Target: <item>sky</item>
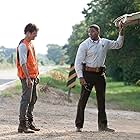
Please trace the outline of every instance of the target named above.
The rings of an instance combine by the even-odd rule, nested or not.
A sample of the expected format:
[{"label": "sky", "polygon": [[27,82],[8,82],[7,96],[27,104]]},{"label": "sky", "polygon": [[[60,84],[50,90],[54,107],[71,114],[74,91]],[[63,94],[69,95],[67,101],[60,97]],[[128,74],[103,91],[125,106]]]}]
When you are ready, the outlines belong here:
[{"label": "sky", "polygon": [[49,44],[57,44],[61,46],[65,45],[66,44],[68,39],[72,33],[72,26],[76,24],[78,24],[84,19],[84,15],[81,13],[83,9],[87,7],[87,3],[91,1],[92,0],[0,0],[0,46],[3,46],[2,45],[7,48],[16,48],[20,40],[24,38],[24,30],[25,26],[29,23],[33,23],[36,24],[39,29],[38,35],[34,41],[33,42],[35,46],[36,52],[39,53],[45,54],[47,50],[46,45]]}]

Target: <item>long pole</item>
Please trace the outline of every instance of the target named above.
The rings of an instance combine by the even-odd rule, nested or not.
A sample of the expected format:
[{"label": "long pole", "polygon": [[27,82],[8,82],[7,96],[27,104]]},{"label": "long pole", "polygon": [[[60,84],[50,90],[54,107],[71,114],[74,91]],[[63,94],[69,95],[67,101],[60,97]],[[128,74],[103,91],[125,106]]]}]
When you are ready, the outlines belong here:
[{"label": "long pole", "polygon": [[68,102],[71,102],[70,97],[71,92],[71,88],[69,88],[68,93]]}]

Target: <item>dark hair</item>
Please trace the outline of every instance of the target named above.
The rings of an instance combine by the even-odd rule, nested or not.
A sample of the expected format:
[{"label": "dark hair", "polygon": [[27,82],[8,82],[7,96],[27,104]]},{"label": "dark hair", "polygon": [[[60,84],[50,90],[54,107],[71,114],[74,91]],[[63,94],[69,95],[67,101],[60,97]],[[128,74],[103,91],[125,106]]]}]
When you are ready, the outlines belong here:
[{"label": "dark hair", "polygon": [[31,23],[30,23],[28,24],[27,24],[24,30],[25,35],[27,32],[28,32],[33,33],[31,32],[38,31],[38,29],[36,25]]},{"label": "dark hair", "polygon": [[100,32],[100,28],[97,24],[93,24],[89,26],[89,28],[93,28],[97,30],[96,31]]}]

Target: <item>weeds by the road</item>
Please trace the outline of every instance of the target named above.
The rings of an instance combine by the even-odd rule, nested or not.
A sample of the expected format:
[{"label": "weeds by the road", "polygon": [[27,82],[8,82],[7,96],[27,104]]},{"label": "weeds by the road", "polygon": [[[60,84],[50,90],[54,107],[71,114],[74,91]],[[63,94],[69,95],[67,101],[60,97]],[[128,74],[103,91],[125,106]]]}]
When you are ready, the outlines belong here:
[{"label": "weeds by the road", "polygon": [[[107,82],[106,99],[106,104],[108,108],[117,109],[127,110],[136,111],[140,112],[140,87],[135,86],[131,85],[127,86],[122,82],[117,82],[113,81],[109,78],[107,78]],[[67,85],[66,87],[68,76],[68,72],[70,72],[66,69],[64,68],[62,69],[54,70],[50,72],[46,75],[41,75],[40,78],[40,87],[48,85],[46,86],[52,87],[63,90],[63,91],[67,92],[68,90]],[[18,81],[15,86],[16,87],[10,87],[10,88],[3,91],[0,92],[2,92],[1,96],[11,97],[15,94],[17,94],[21,93],[21,87]],[[76,86],[70,91],[74,94],[79,94],[80,92],[80,85],[78,79],[76,81]],[[95,92],[93,87],[93,90],[90,96],[93,98],[93,102],[97,103],[96,102],[96,97]],[[41,92],[40,90],[39,92]]]},{"label": "weeds by the road", "polygon": [[[114,81],[110,78],[107,78],[107,82],[106,97],[106,104],[107,104],[109,108],[118,109],[128,110],[135,111],[140,111],[140,87],[132,85],[127,86],[122,82],[118,82]],[[66,87],[68,76],[68,72],[67,70],[63,68],[64,69],[59,69],[52,72],[56,73],[55,72],[58,74],[53,74],[49,73],[49,75],[42,75],[40,78],[40,84],[46,84],[53,87],[64,90],[64,91],[68,91],[68,88]],[[80,92],[80,85],[78,79],[76,81],[76,87],[72,89],[72,93],[79,94]],[[96,100],[94,88],[90,96],[93,98],[93,102],[96,102]]]},{"label": "weeds by the road", "polygon": [[12,97],[16,94],[20,94],[21,92],[21,85],[20,85],[18,80],[15,84],[10,87],[5,89],[5,90],[0,91],[1,92],[0,96],[3,97]]}]

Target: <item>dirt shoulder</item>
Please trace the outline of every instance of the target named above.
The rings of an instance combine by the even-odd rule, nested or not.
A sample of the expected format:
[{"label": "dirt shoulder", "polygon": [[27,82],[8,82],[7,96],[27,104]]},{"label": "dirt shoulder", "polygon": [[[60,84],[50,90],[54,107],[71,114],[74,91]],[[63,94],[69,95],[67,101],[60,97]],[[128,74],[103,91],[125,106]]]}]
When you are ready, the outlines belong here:
[{"label": "dirt shoulder", "polygon": [[40,131],[33,134],[17,134],[18,120],[18,115],[20,96],[16,95],[12,98],[8,97],[0,97],[0,127],[1,125],[0,134],[0,140],[140,140],[140,113],[136,112],[123,111],[119,110],[113,110],[107,109],[107,114],[109,123],[109,127],[113,128],[117,131],[113,133],[105,132],[97,132],[97,111],[96,106],[92,103],[92,99],[89,100],[87,107],[85,111],[85,122],[84,127],[82,133],[75,133],[75,127],[74,123],[76,114],[77,104],[79,96],[72,95],[70,99],[73,102],[68,102],[66,93],[65,95],[62,91],[60,91],[52,88],[48,88],[50,89],[49,93],[46,89],[40,89],[45,91],[39,95],[38,100],[35,106],[34,113],[34,117],[37,126],[41,128]]}]

